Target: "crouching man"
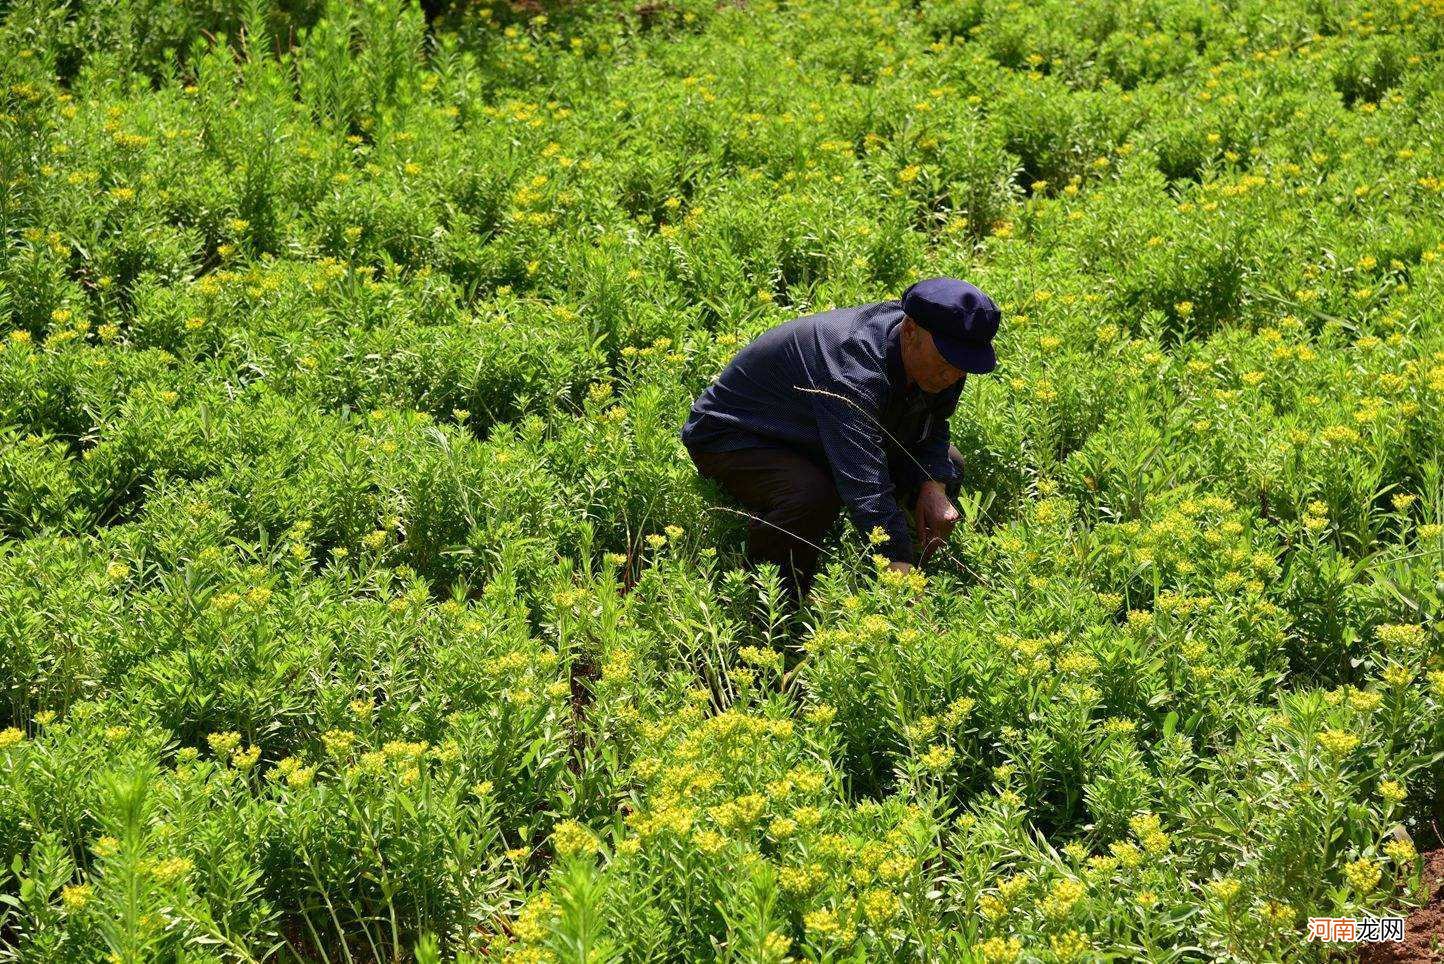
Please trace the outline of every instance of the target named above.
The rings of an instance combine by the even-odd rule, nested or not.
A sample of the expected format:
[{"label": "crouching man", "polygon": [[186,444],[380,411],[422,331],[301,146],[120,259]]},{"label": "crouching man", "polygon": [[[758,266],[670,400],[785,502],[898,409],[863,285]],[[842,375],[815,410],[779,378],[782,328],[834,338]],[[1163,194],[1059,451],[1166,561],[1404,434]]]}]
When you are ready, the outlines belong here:
[{"label": "crouching man", "polygon": [[[879,526],[888,538],[877,548],[897,571],[909,572],[947,539],[959,516],[954,503],[961,479],[961,455],[949,442],[949,423],[968,373],[989,374],[998,364],[992,344],[1001,314],[993,300],[968,282],[942,276],[916,282],[897,299],[797,318],[766,331],[742,349],[692,405],[680,435],[701,475],[715,480],[750,513],[745,554],[750,567],[763,560],[777,563],[794,604],[807,597],[818,563],[819,544],[843,505],[863,534]],[[910,512],[920,547],[915,545],[903,506]]]}]

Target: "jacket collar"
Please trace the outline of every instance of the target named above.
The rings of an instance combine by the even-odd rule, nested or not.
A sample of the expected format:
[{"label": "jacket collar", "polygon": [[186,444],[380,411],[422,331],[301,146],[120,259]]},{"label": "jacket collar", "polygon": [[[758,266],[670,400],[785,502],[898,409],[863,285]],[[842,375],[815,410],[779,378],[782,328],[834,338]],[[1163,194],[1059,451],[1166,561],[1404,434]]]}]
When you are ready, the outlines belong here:
[{"label": "jacket collar", "polygon": [[901,315],[898,321],[889,327],[887,338],[886,353],[887,377],[894,387],[901,392],[907,389],[907,378],[902,357],[901,342]]}]

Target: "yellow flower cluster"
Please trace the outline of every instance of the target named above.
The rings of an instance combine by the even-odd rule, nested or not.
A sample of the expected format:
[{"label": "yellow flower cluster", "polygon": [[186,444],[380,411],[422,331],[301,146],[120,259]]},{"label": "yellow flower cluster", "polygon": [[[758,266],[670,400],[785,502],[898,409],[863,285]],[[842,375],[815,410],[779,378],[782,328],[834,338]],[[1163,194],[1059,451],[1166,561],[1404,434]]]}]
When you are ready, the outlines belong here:
[{"label": "yellow flower cluster", "polygon": [[1136,836],[1146,852],[1152,855],[1157,855],[1166,851],[1169,846],[1169,837],[1161,831],[1161,819],[1155,814],[1146,812],[1133,816],[1129,821],[1130,828]]},{"label": "yellow flower cluster", "polygon": [[1234,877],[1223,877],[1209,882],[1206,887],[1210,894],[1222,903],[1227,904],[1231,903],[1240,892],[1242,888],[1241,882]]},{"label": "yellow flower cluster", "polygon": [[1409,649],[1421,646],[1425,638],[1425,632],[1423,626],[1407,624],[1382,624],[1374,628],[1374,634],[1377,641],[1388,650]]},{"label": "yellow flower cluster", "polygon": [[1050,936],[1049,941],[1049,948],[1059,961],[1074,961],[1083,957],[1092,947],[1091,942],[1086,934],[1076,929],[1070,929],[1062,933]]},{"label": "yellow flower cluster", "polygon": [[557,915],[557,908],[550,894],[544,891],[532,897],[521,909],[512,925],[512,934],[519,941],[525,944],[540,944],[549,936],[551,925]]},{"label": "yellow flower cluster", "polygon": [[788,866],[781,869],[778,876],[779,885],[786,893],[796,896],[806,896],[818,888],[827,878],[827,872],[821,864],[815,862],[802,866]]},{"label": "yellow flower cluster", "polygon": [[780,651],[752,646],[745,646],[738,649],[738,654],[745,662],[776,673],[781,673],[783,669],[783,655]]},{"label": "yellow flower cluster", "polygon": [[553,849],[559,858],[569,858],[575,856],[588,856],[596,852],[599,847],[599,840],[588,828],[574,820],[564,820],[557,823],[552,834]]},{"label": "yellow flower cluster", "polygon": [[1344,876],[1349,885],[1362,896],[1372,892],[1379,882],[1382,874],[1382,869],[1376,861],[1368,858],[1361,858],[1344,865]]},{"label": "yellow flower cluster", "polygon": [[1330,727],[1320,731],[1317,737],[1319,744],[1331,755],[1337,758],[1345,757],[1355,749],[1360,742],[1360,738],[1353,734],[1339,729]]},{"label": "yellow flower cluster", "polygon": [[61,894],[62,905],[68,913],[73,913],[82,910],[91,900],[93,896],[93,889],[91,885],[83,883],[81,884],[63,886]]},{"label": "yellow flower cluster", "polygon": [[1086,893],[1086,886],[1082,881],[1070,878],[1063,878],[1054,882],[1047,895],[1041,902],[1042,911],[1047,917],[1057,919],[1067,916],[1076,904]]},{"label": "yellow flower cluster", "polygon": [[1020,938],[995,936],[984,941],[977,947],[985,964],[1012,964],[1019,959],[1022,953],[1022,943]]},{"label": "yellow flower cluster", "polygon": [[1418,853],[1412,842],[1407,839],[1392,839],[1385,843],[1383,849],[1386,855],[1400,865],[1412,863],[1418,857]]},{"label": "yellow flower cluster", "polygon": [[301,789],[310,785],[315,775],[315,766],[304,766],[301,759],[294,757],[287,757],[278,761],[271,774],[272,779],[280,779],[285,781],[287,785],[293,789]]},{"label": "yellow flower cluster", "polygon": [[168,858],[148,859],[143,862],[144,868],[161,883],[166,884],[174,883],[186,877],[195,866],[191,859],[177,856]]},{"label": "yellow flower cluster", "polygon": [[767,798],[756,793],[748,793],[709,809],[709,814],[718,825],[725,830],[741,830],[756,824],[762,815],[767,805]]},{"label": "yellow flower cluster", "polygon": [[856,939],[856,927],[838,915],[836,911],[829,909],[819,909],[805,914],[803,918],[804,927],[810,935],[825,942],[833,942],[847,945]]}]

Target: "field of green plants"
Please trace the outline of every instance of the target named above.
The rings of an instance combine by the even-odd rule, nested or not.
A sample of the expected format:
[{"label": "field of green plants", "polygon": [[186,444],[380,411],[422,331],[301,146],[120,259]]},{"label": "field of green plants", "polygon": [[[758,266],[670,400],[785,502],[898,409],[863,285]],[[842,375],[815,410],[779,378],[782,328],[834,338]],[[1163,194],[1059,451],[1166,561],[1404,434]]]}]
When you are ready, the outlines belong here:
[{"label": "field of green plants", "polygon": [[[1423,898],[1422,862],[1444,804],[1444,4],[1439,0],[670,0],[550,4],[379,0],[0,0],[0,958],[30,961],[822,961],[1321,960],[1307,918],[1405,913]],[[787,611],[774,569],[741,569],[744,518],[693,466],[677,436],[692,400],[752,336],[803,313],[897,297],[910,280],[934,274],[969,279],[1003,307],[997,372],[969,379],[951,429],[968,463],[953,540],[925,572],[885,573],[865,534],[839,523],[808,607]]]}]

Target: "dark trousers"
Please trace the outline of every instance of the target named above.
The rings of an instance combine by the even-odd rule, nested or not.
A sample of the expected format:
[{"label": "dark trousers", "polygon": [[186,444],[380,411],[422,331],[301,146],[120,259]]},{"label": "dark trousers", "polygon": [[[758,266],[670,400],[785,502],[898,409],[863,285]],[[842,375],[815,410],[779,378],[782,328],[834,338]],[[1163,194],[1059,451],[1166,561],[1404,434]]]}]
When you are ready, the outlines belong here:
[{"label": "dark trousers", "polygon": [[[808,595],[818,566],[819,547],[842,506],[829,467],[796,450],[780,448],[747,448],[717,453],[689,451],[702,477],[715,480],[749,512],[745,557],[750,568],[766,560],[778,565],[788,597],[796,604]],[[925,475],[905,454],[889,460],[900,506],[912,512]],[[962,454],[950,445],[949,456],[957,467],[962,467]],[[961,483],[947,485],[948,497],[956,499]]]}]

